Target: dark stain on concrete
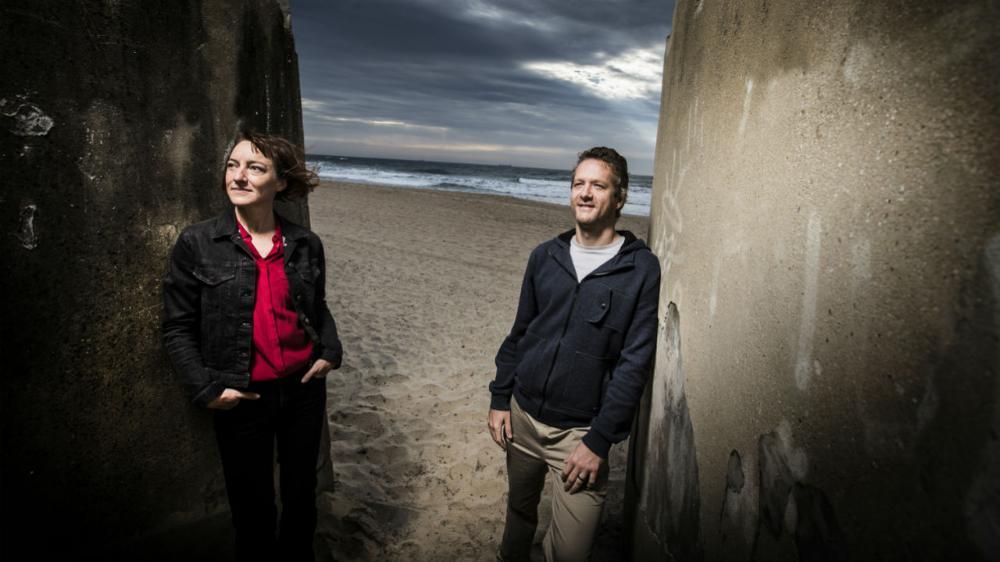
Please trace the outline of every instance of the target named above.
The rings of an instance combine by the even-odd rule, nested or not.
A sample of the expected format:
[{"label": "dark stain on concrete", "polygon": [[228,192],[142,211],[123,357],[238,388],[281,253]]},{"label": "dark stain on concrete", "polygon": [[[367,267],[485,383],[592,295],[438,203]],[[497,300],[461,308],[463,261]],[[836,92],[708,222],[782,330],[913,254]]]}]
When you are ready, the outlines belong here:
[{"label": "dark stain on concrete", "polygon": [[789,466],[786,449],[781,443],[776,431],[760,436],[758,443],[759,467],[760,512],[762,524],[776,537],[782,533],[785,510],[789,494],[795,482]]},{"label": "dark stain on concrete", "polygon": [[631,538],[632,560],[699,560],[703,558],[700,536],[700,496],[697,459],[693,428],[684,391],[680,339],[679,313],[675,304],[670,303],[665,314],[658,358],[666,358],[664,364],[657,364],[655,375],[650,378],[640,406],[636,424],[630,440],[629,463],[626,485],[626,536]]},{"label": "dark stain on concrete", "polygon": [[734,449],[730,453],[727,465],[725,486],[719,524],[720,539],[718,547],[724,560],[735,561],[749,560],[753,547],[754,539],[759,518],[755,486],[750,482],[744,468],[744,462],[740,452]]},{"label": "dark stain on concrete", "polygon": [[[933,410],[924,421],[915,447],[915,460],[919,490],[911,500],[917,513],[902,514],[914,525],[922,515],[917,506],[932,508],[936,527],[934,533],[924,533],[912,539],[914,549],[926,559],[1000,560],[1000,442],[997,437],[1000,432],[1000,234],[994,234],[984,245],[973,271],[961,288],[955,313],[954,333],[948,346],[928,357],[928,384],[935,397]],[[1000,216],[1000,207],[994,206],[994,216]]]},{"label": "dark stain on concrete", "polygon": [[737,450],[731,451],[727,467],[727,472],[726,491],[738,494],[742,491],[745,483],[745,477],[742,466],[742,460]]},{"label": "dark stain on concrete", "polygon": [[846,538],[836,519],[832,505],[824,492],[816,487],[805,484],[795,483],[792,493],[795,504],[795,542],[800,562],[845,562],[849,559]]},{"label": "dark stain on concrete", "polygon": [[784,534],[793,536],[798,560],[805,562],[843,562],[849,559],[846,537],[837,520],[832,505],[822,489],[800,481],[795,472],[803,469],[792,465],[800,460],[791,458],[798,453],[791,449],[791,444],[775,430],[761,436],[758,440],[760,512],[757,535],[752,546],[753,560],[769,560],[780,548],[780,543],[767,542],[767,552],[759,552],[761,533],[766,529],[773,539],[780,540]]}]

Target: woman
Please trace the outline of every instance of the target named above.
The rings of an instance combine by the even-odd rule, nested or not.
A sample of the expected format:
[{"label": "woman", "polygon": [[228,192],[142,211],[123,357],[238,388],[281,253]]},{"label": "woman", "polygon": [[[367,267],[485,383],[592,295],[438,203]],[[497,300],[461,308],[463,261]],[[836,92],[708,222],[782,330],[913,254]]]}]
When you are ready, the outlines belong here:
[{"label": "woman", "polygon": [[[312,543],[316,520],[315,497],[317,455],[325,413],[325,374],[341,365],[342,349],[333,318],[325,302],[325,261],[322,243],[314,233],[275,214],[273,201],[304,196],[317,184],[315,174],[305,168],[301,153],[284,138],[247,131],[239,135],[226,163],[224,189],[233,206],[216,218],[185,228],[172,251],[164,289],[165,312],[163,326],[165,347],[192,401],[213,411],[217,439],[236,536],[236,559],[313,560]],[[277,444],[282,515],[278,523],[274,498],[273,453]]]}]

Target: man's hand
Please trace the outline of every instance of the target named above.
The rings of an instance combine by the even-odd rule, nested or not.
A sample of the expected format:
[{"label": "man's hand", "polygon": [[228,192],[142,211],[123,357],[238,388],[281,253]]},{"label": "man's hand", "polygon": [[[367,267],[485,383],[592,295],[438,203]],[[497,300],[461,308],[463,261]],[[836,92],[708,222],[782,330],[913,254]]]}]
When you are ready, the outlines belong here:
[{"label": "man's hand", "polygon": [[301,381],[303,384],[308,382],[312,378],[324,378],[332,368],[332,364],[328,361],[324,359],[317,359],[307,372],[306,372]]},{"label": "man's hand", "polygon": [[603,459],[589,449],[582,441],[571,455],[566,459],[561,476],[564,483],[564,490],[573,495],[585,486],[591,486],[597,483],[599,471],[602,467]]},{"label": "man's hand", "polygon": [[220,396],[208,403],[207,407],[213,409],[228,410],[233,408],[242,400],[256,400],[261,397],[258,393],[248,392],[244,392],[236,389],[226,388]]},{"label": "man's hand", "polygon": [[510,411],[506,411],[490,409],[488,416],[488,426],[491,437],[503,450],[506,450],[507,443],[513,439],[510,423]]}]

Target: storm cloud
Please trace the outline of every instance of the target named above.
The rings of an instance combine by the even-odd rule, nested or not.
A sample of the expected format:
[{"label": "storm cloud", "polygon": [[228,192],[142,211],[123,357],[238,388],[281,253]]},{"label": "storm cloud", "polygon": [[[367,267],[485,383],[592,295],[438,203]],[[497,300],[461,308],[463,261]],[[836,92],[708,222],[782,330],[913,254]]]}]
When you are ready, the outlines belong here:
[{"label": "storm cloud", "polygon": [[307,149],[309,153],[509,164],[561,168],[573,165],[576,152],[593,145],[614,146],[628,158],[634,172],[650,173],[657,124],[663,57],[675,0],[584,1],[540,0],[345,0],[333,2],[295,0],[291,9],[299,59]]}]

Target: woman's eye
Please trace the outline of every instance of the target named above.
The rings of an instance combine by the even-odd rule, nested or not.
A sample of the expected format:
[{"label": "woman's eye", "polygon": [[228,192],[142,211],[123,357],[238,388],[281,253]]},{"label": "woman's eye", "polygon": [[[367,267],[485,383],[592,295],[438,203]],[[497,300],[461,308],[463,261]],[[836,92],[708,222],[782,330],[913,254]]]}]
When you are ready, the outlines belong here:
[{"label": "woman's eye", "polygon": [[237,167],[237,164],[234,162],[228,162],[226,165],[227,169],[232,169]]},{"label": "woman's eye", "polygon": [[264,168],[259,166],[251,166],[250,169],[256,173],[264,173]]}]

